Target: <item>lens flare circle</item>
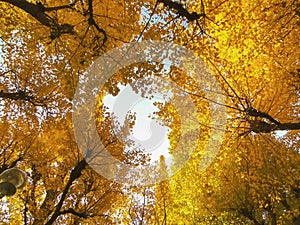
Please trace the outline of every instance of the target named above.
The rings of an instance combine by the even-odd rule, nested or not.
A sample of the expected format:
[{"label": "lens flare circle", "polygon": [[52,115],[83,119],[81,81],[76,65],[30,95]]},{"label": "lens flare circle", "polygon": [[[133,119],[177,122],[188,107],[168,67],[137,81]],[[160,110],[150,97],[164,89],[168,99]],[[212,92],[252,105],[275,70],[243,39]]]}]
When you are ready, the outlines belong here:
[{"label": "lens flare circle", "polygon": [[[226,114],[224,106],[224,97],[220,94],[221,90],[215,77],[211,73],[201,58],[198,57],[191,51],[182,46],[167,42],[146,40],[139,43],[135,43],[125,44],[120,47],[113,49],[100,57],[95,61],[83,79],[81,79],[77,88],[73,102],[73,127],[77,145],[83,155],[90,166],[101,175],[114,182],[131,185],[145,185],[154,184],[169,178],[187,163],[197,145],[199,136],[199,129],[189,132],[190,127],[195,126],[195,121],[198,121],[196,108],[188,94],[183,90],[174,82],[168,81],[168,88],[173,95],[170,102],[180,118],[180,122],[181,134],[189,135],[189,141],[188,146],[181,137],[177,142],[176,149],[173,149],[173,157],[177,159],[172,163],[172,170],[167,177],[165,172],[160,173],[158,166],[147,164],[138,166],[124,163],[116,159],[106,148],[108,144],[103,144],[100,139],[97,130],[95,122],[95,113],[97,97],[106,82],[119,70],[134,63],[144,63],[157,62],[170,65],[180,69],[193,79],[205,94],[205,99],[208,99],[210,115],[211,119],[210,138],[206,146],[206,150],[202,158],[199,166],[199,170],[204,170],[213,160],[216,156],[222,143],[225,129],[225,122]],[[124,110],[125,115],[129,110]]]}]

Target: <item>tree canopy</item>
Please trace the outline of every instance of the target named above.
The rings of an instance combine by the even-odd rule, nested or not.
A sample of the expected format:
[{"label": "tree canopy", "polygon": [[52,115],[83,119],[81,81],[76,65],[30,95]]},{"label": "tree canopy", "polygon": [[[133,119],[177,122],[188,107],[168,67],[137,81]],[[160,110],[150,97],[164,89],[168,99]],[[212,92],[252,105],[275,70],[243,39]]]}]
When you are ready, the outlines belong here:
[{"label": "tree canopy", "polygon": [[[300,2],[293,0],[214,0],[210,1],[155,0],[109,0],[0,0],[0,139],[0,173],[12,168],[19,168],[26,173],[26,186],[15,187],[12,178],[0,178],[0,219],[3,224],[45,225],[56,224],[238,224],[271,225],[282,224],[300,224],[300,157],[299,153],[300,107]],[[74,132],[77,105],[80,113],[85,116],[81,122],[95,124],[96,132],[102,147],[94,142],[88,126],[78,132],[83,135],[84,144],[78,143],[78,133]],[[113,70],[112,62],[120,65],[130,53],[138,55],[136,61],[117,70],[108,78],[98,71]],[[183,47],[178,50],[164,51],[149,44],[144,52],[138,51],[149,40],[153,43],[169,43]],[[86,106],[82,95],[96,95],[92,113]],[[132,136],[136,135],[147,136],[148,128],[152,132],[142,147]],[[114,171],[121,177],[118,181],[100,173],[97,168],[107,171]],[[121,49],[130,45],[123,56],[113,55],[115,49]],[[141,116],[145,116],[147,110],[151,111],[149,118],[140,122]],[[141,178],[157,180],[153,183],[141,183]],[[105,85],[96,89],[91,85],[100,81]],[[136,95],[141,95],[145,103],[138,103]],[[154,54],[157,60],[146,62],[141,59],[151,59]],[[188,52],[193,52],[193,61],[187,58]],[[113,159],[101,154],[106,151]],[[123,165],[135,171],[123,170]],[[119,181],[132,179],[132,183]],[[151,128],[145,125],[151,120]]]}]

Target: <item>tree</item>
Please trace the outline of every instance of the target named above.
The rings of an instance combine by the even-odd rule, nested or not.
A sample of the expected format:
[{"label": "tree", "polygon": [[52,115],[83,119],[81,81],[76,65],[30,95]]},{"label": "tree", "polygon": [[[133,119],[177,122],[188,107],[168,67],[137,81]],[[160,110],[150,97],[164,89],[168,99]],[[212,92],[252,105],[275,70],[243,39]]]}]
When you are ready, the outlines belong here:
[{"label": "tree", "polygon": [[[293,0],[257,1],[216,0],[212,1],[173,1],[169,0],[147,1],[136,1],[60,0],[54,1],[0,0],[1,23],[0,38],[1,57],[0,82],[1,134],[0,145],[1,157],[0,172],[15,166],[27,172],[28,180],[26,187],[13,196],[3,198],[1,203],[3,211],[0,216],[4,224],[115,224],[121,223],[130,224],[294,224],[299,223],[299,129],[299,36],[299,3]],[[126,136],[134,126],[135,115],[127,117],[124,126],[116,127],[116,119],[105,107],[103,100],[106,95],[118,96],[121,86],[130,85],[135,92],[140,92],[146,98],[150,99],[154,91],[169,91],[169,87],[162,82],[155,82],[151,77],[161,78],[175,84],[185,98],[182,105],[190,101],[196,109],[189,112],[188,128],[183,129],[183,115],[172,105],[174,98],[166,98],[164,102],[153,102],[158,109],[155,116],[165,126],[169,128],[169,152],[177,163],[183,162],[183,168],[169,167],[174,173],[173,177],[153,186],[131,187],[113,182],[96,173],[88,162],[89,157],[94,156],[91,148],[80,153],[74,137],[72,123],[72,102],[78,83],[84,80],[86,72],[91,63],[106,52],[125,43],[140,41],[144,39],[170,41],[184,46],[202,58],[214,75],[221,89],[212,100],[197,80],[180,68],[162,66],[161,62],[139,63],[128,66],[112,76],[100,92],[95,113],[98,134],[108,151],[121,162],[136,166],[149,163],[149,156],[139,149],[126,153],[125,148],[134,144],[127,139],[119,140],[115,129],[123,130]],[[214,153],[206,150],[210,139],[219,126],[214,123],[211,112],[211,103],[226,109],[223,143],[215,160],[204,170],[199,169],[205,160],[216,157]],[[167,171],[163,156],[152,168],[162,172]],[[284,136],[280,137],[278,130],[285,130]],[[142,77],[145,82],[138,82]],[[224,102],[220,101],[222,95]]]},{"label": "tree", "polygon": [[[83,73],[92,59],[101,54],[105,50],[129,40],[132,35],[131,28],[125,24],[134,24],[139,15],[132,16],[127,12],[134,10],[139,11],[139,5],[132,5],[128,2],[103,3],[103,7],[96,7],[101,2],[93,1],[75,1],[71,3],[67,1],[54,2],[50,1],[35,2],[29,1],[1,1],[1,24],[8,24],[1,31],[1,90],[0,94],[2,115],[1,164],[1,171],[17,166],[27,172],[28,180],[26,187],[17,197],[13,196],[8,200],[4,199],[2,203],[10,209],[8,214],[3,216],[3,223],[45,224],[62,223],[72,224],[87,223],[110,223],[109,214],[109,209],[117,194],[117,184],[113,184],[91,170],[77,148],[73,135],[71,124],[71,107],[70,100],[73,95],[79,75]],[[119,6],[116,12],[114,3]]]},{"label": "tree", "polygon": [[[228,123],[226,140],[218,157],[205,173],[199,173],[199,163],[203,159],[197,155],[197,150],[194,157],[172,180],[171,190],[171,199],[176,199],[168,207],[170,224],[195,224],[222,224],[227,223],[252,224],[296,224],[300,215],[297,206],[299,199],[293,190],[298,190],[298,180],[299,174],[295,173],[299,159],[299,150],[290,142],[288,134],[284,139],[277,138],[273,130],[299,130],[297,118],[299,93],[291,83],[297,73],[297,59],[300,53],[293,47],[299,45],[296,32],[299,25],[298,9],[294,2],[277,3],[259,2],[238,2],[230,1],[220,2],[214,1],[205,5],[206,19],[206,33],[210,36],[205,38],[201,34],[190,40],[191,34],[187,34],[185,39],[180,25],[176,24],[171,30],[179,36],[180,42],[199,52],[210,63],[218,76],[228,99],[226,105],[231,123]],[[289,132],[294,138],[298,136],[297,132]],[[279,30],[277,26],[285,27]],[[199,4],[198,9],[203,7]],[[190,31],[185,29],[186,34]],[[252,180],[248,180],[250,175]]]}]

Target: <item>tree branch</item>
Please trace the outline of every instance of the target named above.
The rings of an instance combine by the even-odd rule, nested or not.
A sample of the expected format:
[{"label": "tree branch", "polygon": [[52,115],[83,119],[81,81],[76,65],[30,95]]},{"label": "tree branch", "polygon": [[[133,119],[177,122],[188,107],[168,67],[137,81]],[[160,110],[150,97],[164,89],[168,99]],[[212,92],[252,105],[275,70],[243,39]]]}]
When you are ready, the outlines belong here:
[{"label": "tree branch", "polygon": [[10,93],[8,92],[4,92],[2,89],[0,92],[0,98],[15,100],[26,100],[32,98],[28,96],[25,92],[21,90],[17,92]]},{"label": "tree branch", "polygon": [[0,0],[0,1],[9,3],[25,11],[31,15],[36,19],[42,24],[46,26],[51,27],[53,23],[53,19],[44,13],[43,8],[45,8],[41,3],[37,4],[38,5],[25,1],[27,0]]},{"label": "tree branch", "polygon": [[300,122],[292,123],[282,123],[271,116],[267,113],[257,110],[251,106],[245,110],[245,113],[250,116],[257,118],[265,119],[269,122],[267,122],[260,120],[251,120],[249,121],[250,125],[250,130],[256,133],[268,133],[277,130],[300,130]]},{"label": "tree branch", "polygon": [[59,215],[70,214],[77,216],[81,218],[88,218],[89,216],[84,212],[78,212],[71,208],[70,208],[66,210],[64,210],[59,212]]},{"label": "tree branch", "polygon": [[88,0],[88,14],[89,16],[88,21],[89,25],[90,25],[94,26],[97,30],[98,32],[102,33],[104,37],[103,38],[102,46],[101,47],[104,45],[107,40],[107,35],[104,29],[100,28],[99,26],[94,19],[93,10],[93,0]]},{"label": "tree branch", "polygon": [[0,90],[0,98],[6,99],[15,100],[15,101],[20,100],[24,101],[29,102],[35,106],[46,106],[44,102],[42,100],[38,100],[34,98],[35,97],[29,95],[29,94],[22,90],[20,90],[16,92],[5,92],[2,90]]},{"label": "tree branch", "polygon": [[246,113],[250,116],[263,118],[267,119],[271,122],[277,125],[278,125],[281,123],[272,117],[267,113],[259,111],[252,107],[250,107],[246,109]]},{"label": "tree branch", "polygon": [[55,11],[63,9],[72,9],[73,5],[74,7],[76,3],[76,1],[72,3],[71,4],[59,6],[49,7],[44,8],[44,11],[48,12],[51,11]]},{"label": "tree branch", "polygon": [[81,172],[84,170],[87,165],[85,159],[80,160],[78,163],[71,172],[67,183],[64,189],[59,202],[58,203],[55,208],[55,210],[51,217],[45,225],[52,225],[57,218],[61,215],[63,211],[60,211],[71,186],[74,181],[75,180],[81,176]]},{"label": "tree branch", "polygon": [[181,17],[185,17],[189,22],[191,22],[200,18],[201,17],[205,17],[205,13],[201,13],[199,14],[196,12],[189,13],[183,6],[182,4],[175,2],[173,2],[169,0],[158,0],[158,2],[163,3],[163,4],[171,9],[175,9],[177,12]]},{"label": "tree branch", "polygon": [[71,5],[65,6],[67,5],[54,7],[47,8],[41,3],[40,2],[36,4],[29,2],[25,0],[0,0],[0,1],[5,2],[11,4],[16,7],[23,10],[32,16],[42,24],[52,29],[52,31],[50,37],[52,39],[58,38],[60,35],[68,33],[70,34],[74,34],[73,26],[69,24],[60,24],[54,19],[45,13],[47,11],[52,11],[66,8],[70,8],[74,3],[69,4]]}]

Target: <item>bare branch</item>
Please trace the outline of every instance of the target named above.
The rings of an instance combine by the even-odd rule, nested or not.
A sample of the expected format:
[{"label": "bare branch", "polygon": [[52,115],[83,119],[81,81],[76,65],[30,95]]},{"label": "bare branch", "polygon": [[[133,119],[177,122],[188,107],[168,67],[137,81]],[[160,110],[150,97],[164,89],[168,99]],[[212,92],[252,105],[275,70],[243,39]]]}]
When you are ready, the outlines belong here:
[{"label": "bare branch", "polygon": [[61,209],[64,201],[67,195],[72,184],[75,180],[81,176],[81,172],[84,170],[87,165],[85,158],[78,162],[78,163],[71,172],[69,178],[69,179],[64,189],[60,199],[58,203],[55,208],[55,210],[51,217],[45,225],[52,225],[54,222],[62,213]]},{"label": "bare branch", "polygon": [[205,13],[202,13],[198,14],[197,12],[193,12],[191,13],[186,10],[181,3],[173,2],[169,0],[158,0],[157,2],[163,3],[163,4],[171,9],[175,9],[180,16],[183,17],[184,17],[190,22],[194,21],[200,18],[201,17],[205,17]]}]

